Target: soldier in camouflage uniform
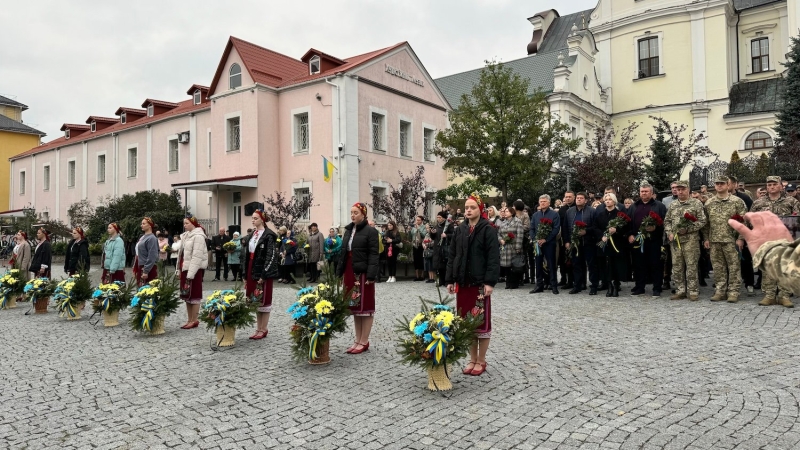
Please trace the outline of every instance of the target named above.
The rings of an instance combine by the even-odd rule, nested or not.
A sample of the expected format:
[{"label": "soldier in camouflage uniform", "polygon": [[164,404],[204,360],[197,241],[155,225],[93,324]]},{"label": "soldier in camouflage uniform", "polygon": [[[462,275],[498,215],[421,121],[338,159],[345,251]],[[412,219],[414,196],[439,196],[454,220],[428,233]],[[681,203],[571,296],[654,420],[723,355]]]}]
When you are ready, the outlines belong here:
[{"label": "soldier in camouflage uniform", "polygon": [[704,208],[708,220],[702,231],[705,249],[710,249],[711,261],[714,271],[714,277],[716,292],[710,301],[721,301],[726,300],[732,304],[738,301],[741,284],[740,271],[741,271],[740,256],[744,242],[730,226],[727,221],[733,216],[738,214],[743,218],[747,211],[744,201],[728,192],[728,177],[722,176],[715,180],[716,195],[710,198],[706,203]]},{"label": "soldier in camouflage uniform", "polygon": [[[702,203],[698,200],[690,198],[689,182],[685,180],[676,182],[676,187],[678,198],[670,203],[664,222],[665,232],[671,244],[672,260],[673,267],[672,278],[675,283],[676,293],[669,299],[676,300],[687,298],[687,290],[689,300],[695,301],[699,299],[699,292],[698,263],[700,256],[700,240],[699,231],[706,225],[706,218]],[[693,215],[697,221],[682,220],[686,213]]]},{"label": "soldier in camouflage uniform", "polygon": [[[800,210],[800,203],[792,197],[786,196],[782,191],[781,177],[777,176],[769,176],[767,179],[767,196],[755,200],[751,208],[751,212],[769,211],[779,216],[784,216],[797,215]],[[766,296],[758,305],[765,306],[777,304],[790,308],[794,306],[789,298],[790,292],[784,288],[779,288],[777,279],[763,273],[762,282],[762,289]],[[754,256],[754,266],[756,261]]]}]

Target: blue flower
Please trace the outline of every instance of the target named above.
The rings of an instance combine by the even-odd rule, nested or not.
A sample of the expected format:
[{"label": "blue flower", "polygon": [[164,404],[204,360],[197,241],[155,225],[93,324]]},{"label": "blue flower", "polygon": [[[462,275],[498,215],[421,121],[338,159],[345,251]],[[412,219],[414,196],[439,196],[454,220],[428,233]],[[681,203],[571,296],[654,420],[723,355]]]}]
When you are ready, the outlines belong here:
[{"label": "blue flower", "polygon": [[30,291],[33,287],[32,285],[26,285],[24,288],[24,292],[26,293]]},{"label": "blue flower", "polygon": [[413,331],[416,336],[422,336],[425,332],[428,325],[426,321],[415,326],[414,330]]},{"label": "blue flower", "polygon": [[298,291],[296,296],[299,298],[306,294],[313,292],[314,288],[315,287],[306,287],[299,290]]},{"label": "blue flower", "polygon": [[96,298],[100,297],[103,293],[103,291],[99,289],[93,293],[92,298]]},{"label": "blue flower", "polygon": [[433,339],[433,338],[431,333],[426,333],[424,336],[424,342],[426,343],[430,343]]},{"label": "blue flower", "polygon": [[296,310],[291,317],[295,320],[299,319],[307,315],[308,310],[308,306],[304,305]]},{"label": "blue flower", "polygon": [[438,304],[433,307],[434,310],[442,311],[441,310],[451,311],[452,309],[450,306],[442,304]]},{"label": "blue flower", "polygon": [[299,308],[301,304],[299,302],[295,302],[288,308],[287,313],[293,313]]},{"label": "blue flower", "polygon": [[138,296],[134,296],[132,300],[130,305],[131,307],[135,307],[138,306],[140,300]]}]

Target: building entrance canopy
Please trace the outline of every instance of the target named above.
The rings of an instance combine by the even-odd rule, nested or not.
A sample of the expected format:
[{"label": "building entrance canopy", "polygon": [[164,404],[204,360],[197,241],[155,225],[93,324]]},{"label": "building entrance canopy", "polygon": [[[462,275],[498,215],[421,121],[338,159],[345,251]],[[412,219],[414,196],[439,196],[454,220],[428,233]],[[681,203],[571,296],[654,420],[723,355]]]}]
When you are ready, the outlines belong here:
[{"label": "building entrance canopy", "polygon": [[180,189],[201,191],[216,192],[222,189],[229,190],[232,188],[257,188],[257,175],[249,175],[244,176],[216,179],[182,183],[177,183],[170,185],[175,189]]}]

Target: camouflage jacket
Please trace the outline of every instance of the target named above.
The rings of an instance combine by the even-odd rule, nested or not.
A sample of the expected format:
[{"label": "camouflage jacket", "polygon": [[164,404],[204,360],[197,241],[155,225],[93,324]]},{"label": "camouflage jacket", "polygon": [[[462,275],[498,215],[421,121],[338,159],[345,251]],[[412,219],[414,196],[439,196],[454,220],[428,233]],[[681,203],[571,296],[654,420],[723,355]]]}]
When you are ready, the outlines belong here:
[{"label": "camouflage jacket", "polygon": [[788,216],[798,214],[800,211],[800,203],[794,197],[788,197],[783,192],[777,200],[771,200],[768,196],[755,200],[751,208],[751,212],[769,211],[779,216]]},{"label": "camouflage jacket", "polygon": [[728,223],[728,219],[737,214],[743,217],[747,211],[744,201],[733,195],[729,195],[727,199],[722,199],[716,196],[711,197],[706,203],[704,209],[708,220],[702,231],[703,240],[718,243],[733,243],[739,236]]},{"label": "camouflage jacket", "polygon": [[671,202],[664,220],[665,232],[667,235],[672,234],[677,234],[679,230],[679,225],[685,213],[691,214],[697,218],[696,222],[690,224],[686,229],[689,235],[700,231],[705,226],[707,219],[701,202],[696,199],[690,198],[684,202],[677,200]]},{"label": "camouflage jacket", "polygon": [[800,238],[791,243],[785,240],[774,241],[763,244],[753,256],[753,265],[765,272],[765,276],[777,280],[780,286],[792,291],[796,295],[800,295]]}]

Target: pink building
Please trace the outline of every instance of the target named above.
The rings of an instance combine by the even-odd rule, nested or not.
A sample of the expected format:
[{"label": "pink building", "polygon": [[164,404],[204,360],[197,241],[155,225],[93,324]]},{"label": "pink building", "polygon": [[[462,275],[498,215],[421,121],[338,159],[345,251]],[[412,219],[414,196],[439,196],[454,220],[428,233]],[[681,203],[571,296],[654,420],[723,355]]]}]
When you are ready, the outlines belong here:
[{"label": "pink building", "polygon": [[[47,218],[68,221],[68,206],[85,198],[95,203],[99,198],[152,189],[165,191],[179,188],[191,211],[211,225],[249,225],[243,206],[278,191],[297,196],[313,194],[314,203],[306,220],[316,222],[323,228],[348,224],[350,206],[357,201],[371,202],[373,193],[383,194],[399,180],[398,171],[409,174],[422,164],[431,192],[446,186],[446,173],[431,151],[436,133],[447,126],[448,103],[407,42],[342,60],[312,48],[297,60],[231,36],[209,87],[193,84],[187,92],[188,100],[173,102],[146,98],[140,108],[120,107],[113,118],[89,115],[84,124],[64,124],[62,137],[11,158],[10,210],[31,206]],[[323,156],[337,167],[329,183],[323,179]]]}]

